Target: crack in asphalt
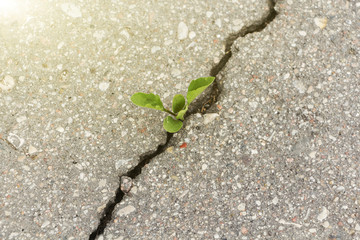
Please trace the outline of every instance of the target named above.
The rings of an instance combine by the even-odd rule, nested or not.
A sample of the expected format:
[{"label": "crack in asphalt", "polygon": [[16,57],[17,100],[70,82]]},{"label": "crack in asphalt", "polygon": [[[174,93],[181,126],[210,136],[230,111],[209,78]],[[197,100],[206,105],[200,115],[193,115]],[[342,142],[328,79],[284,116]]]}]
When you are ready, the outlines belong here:
[{"label": "crack in asphalt", "polygon": [[[95,240],[99,236],[103,234],[107,224],[111,221],[113,212],[117,204],[121,202],[126,194],[121,188],[122,184],[121,177],[129,177],[134,179],[141,174],[143,167],[147,165],[153,158],[164,152],[173,136],[173,133],[167,133],[166,143],[158,145],[156,150],[142,154],[139,158],[139,163],[126,173],[120,176],[120,182],[115,195],[112,199],[108,201],[100,219],[100,221],[96,229],[89,235],[89,240]],[[232,51],[231,48],[234,42],[240,37],[244,37],[248,34],[262,31],[269,23],[273,21],[278,13],[275,9],[276,4],[275,0],[268,0],[269,11],[259,20],[255,21],[251,24],[243,27],[240,31],[229,35],[226,40],[225,53],[217,65],[213,66],[210,72],[210,76],[216,77],[221,70],[225,67],[232,55]],[[188,112],[187,116],[191,115],[197,112],[205,113],[214,103],[216,103],[221,92],[216,78],[209,94],[208,100],[201,104],[201,108],[198,108],[192,112]]]}]

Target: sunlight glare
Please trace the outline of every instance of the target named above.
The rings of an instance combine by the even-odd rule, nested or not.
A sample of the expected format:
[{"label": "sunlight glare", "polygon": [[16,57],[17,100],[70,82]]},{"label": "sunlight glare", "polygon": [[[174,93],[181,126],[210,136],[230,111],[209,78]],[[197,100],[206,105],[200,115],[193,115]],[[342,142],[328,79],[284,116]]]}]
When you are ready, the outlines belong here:
[{"label": "sunlight glare", "polygon": [[0,0],[0,15],[3,15],[8,16],[13,14],[17,12],[20,6],[19,1],[20,0]]}]

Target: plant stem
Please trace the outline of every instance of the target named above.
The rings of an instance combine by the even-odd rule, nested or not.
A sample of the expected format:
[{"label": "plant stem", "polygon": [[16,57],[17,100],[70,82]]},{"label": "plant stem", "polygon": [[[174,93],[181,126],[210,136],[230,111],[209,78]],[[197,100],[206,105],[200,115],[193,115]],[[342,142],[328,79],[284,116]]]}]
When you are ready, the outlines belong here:
[{"label": "plant stem", "polygon": [[164,108],[165,112],[166,112],[176,117],[176,114],[169,110]]}]

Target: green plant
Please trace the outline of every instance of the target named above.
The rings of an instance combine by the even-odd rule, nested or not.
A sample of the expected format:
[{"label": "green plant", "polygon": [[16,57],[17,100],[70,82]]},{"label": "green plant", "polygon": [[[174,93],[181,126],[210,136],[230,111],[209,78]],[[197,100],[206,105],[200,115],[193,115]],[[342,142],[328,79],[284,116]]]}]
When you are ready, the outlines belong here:
[{"label": "green plant", "polygon": [[140,92],[136,93],[131,96],[131,101],[136,105],[142,107],[150,108],[166,112],[172,115],[165,118],[163,122],[163,126],[165,130],[171,133],[175,133],[181,129],[183,125],[184,116],[188,109],[189,104],[199,95],[210,85],[212,84],[215,78],[213,77],[206,77],[202,78],[191,81],[191,82],[188,88],[187,96],[186,97],[187,103],[185,103],[185,97],[180,94],[175,95],[173,99],[172,106],[172,111],[164,107],[162,102],[159,96],[151,93],[144,93]]}]

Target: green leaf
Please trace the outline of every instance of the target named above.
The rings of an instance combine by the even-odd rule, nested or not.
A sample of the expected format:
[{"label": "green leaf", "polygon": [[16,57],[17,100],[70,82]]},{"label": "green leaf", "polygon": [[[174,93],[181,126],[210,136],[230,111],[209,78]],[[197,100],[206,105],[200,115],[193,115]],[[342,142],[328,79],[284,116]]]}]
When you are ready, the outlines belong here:
[{"label": "green leaf", "polygon": [[131,101],[136,105],[142,107],[150,108],[162,111],[165,111],[165,109],[161,100],[160,99],[159,95],[155,95],[151,93],[149,94],[139,92],[134,94],[131,97]]},{"label": "green leaf", "polygon": [[216,77],[207,77],[203,78],[199,78],[191,82],[188,88],[187,99],[187,103],[188,105],[199,95],[210,85],[211,85],[215,78]]},{"label": "green leaf", "polygon": [[183,122],[182,121],[173,119],[171,116],[167,116],[164,120],[163,125],[164,129],[168,132],[173,133],[177,132],[182,128],[183,124]]},{"label": "green leaf", "polygon": [[179,94],[178,94],[174,96],[172,105],[172,109],[174,113],[177,113],[184,108],[185,104],[185,99],[183,95]]},{"label": "green leaf", "polygon": [[184,116],[188,109],[188,105],[185,106],[187,107],[183,110],[179,111],[176,117],[176,119],[182,120],[183,121],[184,120]]}]

